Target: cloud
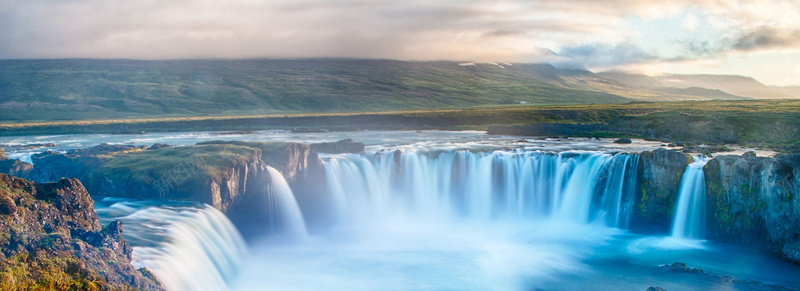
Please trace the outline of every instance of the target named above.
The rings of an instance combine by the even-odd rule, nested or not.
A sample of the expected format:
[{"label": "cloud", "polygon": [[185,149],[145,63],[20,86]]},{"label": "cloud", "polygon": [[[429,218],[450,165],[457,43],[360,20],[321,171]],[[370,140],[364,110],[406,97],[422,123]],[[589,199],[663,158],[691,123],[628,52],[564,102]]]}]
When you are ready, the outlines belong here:
[{"label": "cloud", "polygon": [[772,27],[765,26],[763,27],[759,27],[753,30],[747,31],[738,36],[732,43],[732,48],[741,51],[750,51],[767,49],[800,48],[800,30],[783,30]]},{"label": "cloud", "polygon": [[473,1],[419,0],[399,1],[379,0],[373,1],[351,0],[276,0],[268,1],[240,0],[222,1],[154,0],[111,2],[99,0],[31,1],[0,0],[0,58],[85,57],[152,58],[245,57],[298,57],[329,56],[413,59],[472,59],[489,58],[517,61],[529,60],[535,50],[577,40],[622,40],[628,35],[619,21],[621,17],[649,9],[638,1],[617,0],[600,5],[594,1],[580,0],[565,4],[560,1],[501,0],[489,2]]},{"label": "cloud", "polygon": [[694,32],[698,30],[699,26],[699,22],[697,18],[697,17],[692,14],[688,14],[684,19],[682,23],[682,27],[692,32]]},{"label": "cloud", "polygon": [[[400,1],[386,0],[202,0],[156,0],[124,1],[88,0],[0,1],[0,58],[124,58],[147,59],[200,58],[246,58],[261,57],[284,58],[326,57],[381,58],[413,60],[502,61],[522,62],[549,61],[587,67],[624,65],[724,57],[728,53],[797,48],[800,37],[800,3],[796,0],[763,1],[759,0],[607,0],[505,0],[483,1],[417,0]],[[685,40],[676,41],[681,51],[665,53],[661,47],[642,41],[641,28],[631,24],[630,20],[656,21],[677,18],[667,30],[680,32]],[[708,23],[713,29],[712,36],[696,34],[700,25]],[[559,50],[559,57],[548,54],[548,49]]]}]

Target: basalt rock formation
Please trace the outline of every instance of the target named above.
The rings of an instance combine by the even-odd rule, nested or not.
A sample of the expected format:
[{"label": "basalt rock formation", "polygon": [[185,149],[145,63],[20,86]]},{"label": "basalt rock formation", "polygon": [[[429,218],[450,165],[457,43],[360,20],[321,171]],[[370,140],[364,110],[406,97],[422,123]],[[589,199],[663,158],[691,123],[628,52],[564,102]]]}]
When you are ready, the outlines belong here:
[{"label": "basalt rock formation", "polygon": [[719,156],[710,161],[705,168],[706,189],[707,237],[714,240],[719,240],[773,252],[795,263],[800,263],[800,154],[781,154],[773,158],[748,156]]},{"label": "basalt rock formation", "polygon": [[0,174],[0,251],[0,290],[163,290],[153,275],[146,268],[136,269],[131,265],[132,250],[121,234],[123,229],[121,222],[116,221],[102,228],[94,210],[94,202],[80,182],[74,179],[64,179],[54,183],[36,184],[23,179]]},{"label": "basalt rock formation", "polygon": [[690,161],[687,156],[679,152],[661,149],[641,153],[640,171],[640,191],[636,201],[631,224],[631,228],[653,228],[658,231],[669,231],[673,218],[674,208],[677,198],[676,194],[686,167]]}]

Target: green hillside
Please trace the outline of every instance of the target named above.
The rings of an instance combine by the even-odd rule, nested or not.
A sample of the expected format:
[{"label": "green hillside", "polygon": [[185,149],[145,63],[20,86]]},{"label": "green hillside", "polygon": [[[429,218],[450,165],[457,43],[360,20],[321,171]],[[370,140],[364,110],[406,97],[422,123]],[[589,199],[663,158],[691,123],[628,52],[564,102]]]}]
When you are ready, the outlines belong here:
[{"label": "green hillside", "polygon": [[0,60],[0,122],[212,115],[401,110],[479,107],[516,103],[543,104],[616,103],[629,101],[625,88],[615,82],[600,77],[588,71],[574,70],[561,70],[547,64],[486,64],[466,65],[453,62],[411,62],[384,60],[317,59],[295,60],[201,60],[155,61],[69,59],[65,60]]}]

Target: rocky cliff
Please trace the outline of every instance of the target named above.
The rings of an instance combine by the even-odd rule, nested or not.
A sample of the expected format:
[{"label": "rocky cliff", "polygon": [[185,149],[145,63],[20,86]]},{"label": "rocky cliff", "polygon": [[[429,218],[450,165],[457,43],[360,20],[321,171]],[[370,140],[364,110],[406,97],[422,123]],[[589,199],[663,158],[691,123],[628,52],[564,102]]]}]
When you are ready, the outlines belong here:
[{"label": "rocky cliff", "polygon": [[684,154],[679,152],[661,149],[641,153],[640,166],[640,190],[637,196],[631,224],[631,228],[647,228],[662,232],[669,231],[671,226],[674,213],[674,206],[677,200],[677,193],[681,179],[690,159]]},{"label": "rocky cliff", "polygon": [[783,154],[772,158],[748,156],[719,156],[709,162],[704,169],[706,182],[707,232],[707,239],[723,241],[766,250],[782,256],[796,263],[800,263],[800,154]]},{"label": "rocky cliff", "polygon": [[94,210],[94,204],[86,190],[77,179],[65,179],[54,183],[36,184],[22,179],[0,174],[0,251],[0,289],[7,290],[162,290],[154,276],[146,269],[135,269],[131,264],[132,249],[122,237],[122,224],[116,221],[102,228]]},{"label": "rocky cliff", "polygon": [[[246,236],[257,232],[268,205],[264,195],[270,181],[265,167],[270,166],[279,170],[291,185],[297,200],[303,206],[307,221],[312,219],[325,220],[325,177],[320,160],[308,145],[295,143],[239,142],[213,141],[185,147],[144,147],[103,145],[83,150],[74,150],[64,154],[48,152],[33,157],[36,168],[16,161],[8,168],[39,181],[51,181],[66,177],[77,177],[96,195],[123,196],[146,199],[161,198],[205,202],[226,213]],[[780,254],[796,262],[800,261],[800,181],[800,154],[788,154],[770,158],[746,156],[719,156],[711,160],[705,168],[707,187],[707,238],[758,248]],[[678,189],[685,170],[691,159],[684,153],[662,149],[641,153],[638,172],[639,184],[631,224],[632,229],[643,232],[669,233],[673,219]],[[309,225],[317,225],[325,221],[314,221]]]},{"label": "rocky cliff", "polygon": [[5,173],[17,177],[28,177],[33,168],[31,164],[23,162],[19,160],[15,159],[3,159],[0,156],[0,173]]},{"label": "rocky cliff", "polygon": [[309,180],[309,175],[323,172],[317,154],[311,151],[308,145],[298,143],[234,142],[213,141],[190,146],[172,147],[157,145],[150,147],[139,147],[127,145],[101,145],[85,149],[69,151],[65,153],[47,152],[31,156],[36,166],[25,171],[16,171],[22,176],[40,182],[54,181],[64,177],[73,177],[79,179],[93,195],[155,199],[189,200],[208,204],[227,214],[232,221],[247,235],[248,225],[263,218],[266,200],[264,194],[269,183],[267,165],[280,171],[289,182],[301,189],[317,181],[320,174]]}]

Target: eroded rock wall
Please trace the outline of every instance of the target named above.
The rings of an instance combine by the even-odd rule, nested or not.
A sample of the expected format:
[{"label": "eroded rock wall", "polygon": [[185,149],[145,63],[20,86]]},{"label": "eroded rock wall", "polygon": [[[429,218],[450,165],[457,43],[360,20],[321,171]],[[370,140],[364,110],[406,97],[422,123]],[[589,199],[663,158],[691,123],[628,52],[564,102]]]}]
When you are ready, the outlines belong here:
[{"label": "eroded rock wall", "polygon": [[121,235],[123,230],[121,222],[115,221],[104,227],[100,225],[94,210],[94,202],[81,183],[75,179],[64,179],[54,183],[36,184],[22,179],[0,174],[0,252],[0,290],[36,290],[40,289],[68,290],[163,290],[154,276],[146,269],[135,269],[131,264],[132,249]]}]

